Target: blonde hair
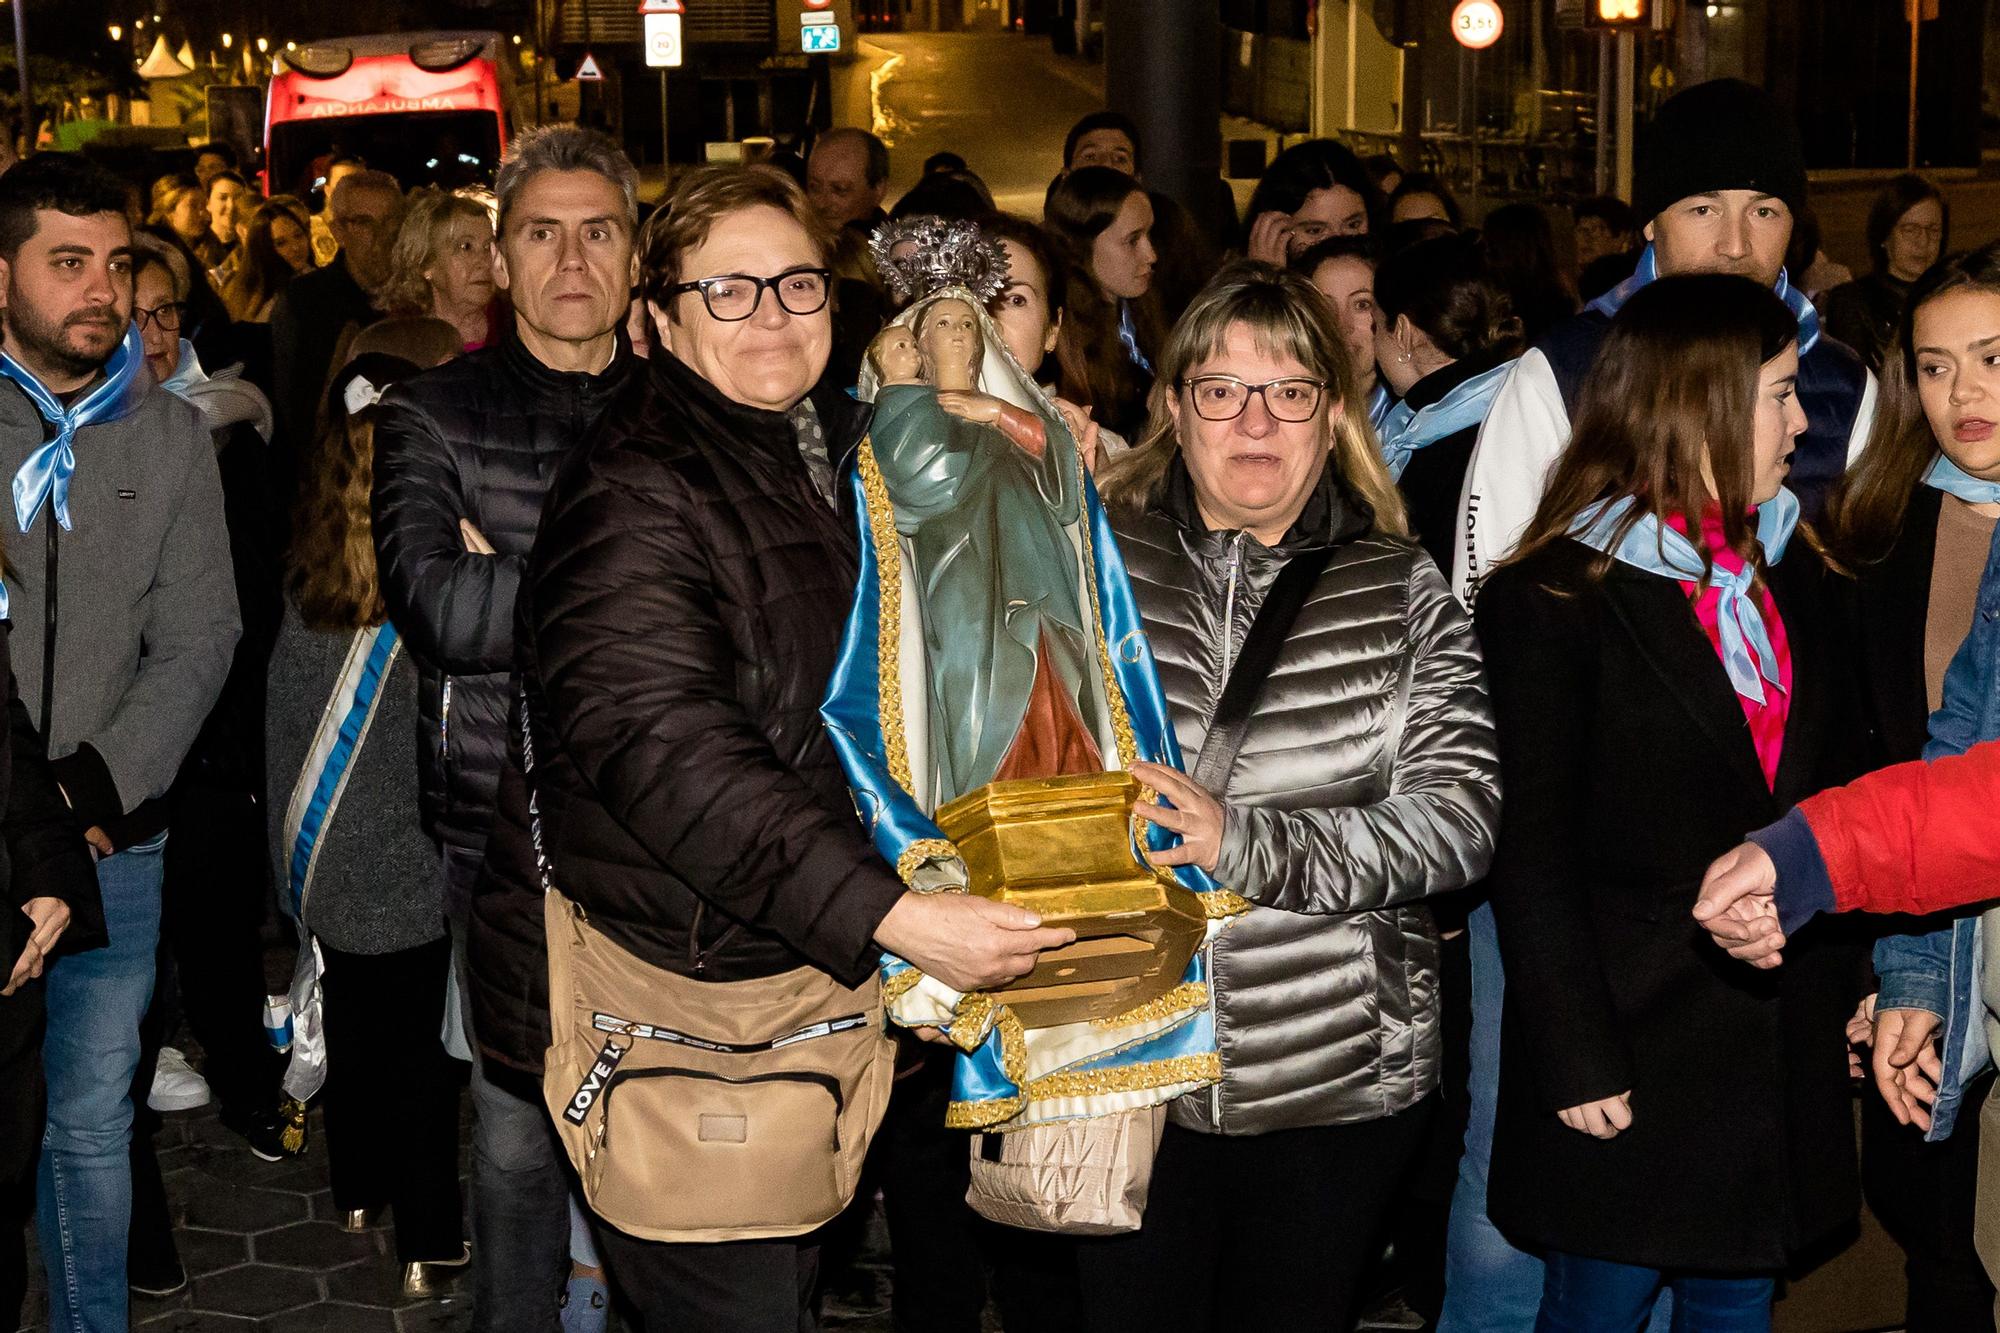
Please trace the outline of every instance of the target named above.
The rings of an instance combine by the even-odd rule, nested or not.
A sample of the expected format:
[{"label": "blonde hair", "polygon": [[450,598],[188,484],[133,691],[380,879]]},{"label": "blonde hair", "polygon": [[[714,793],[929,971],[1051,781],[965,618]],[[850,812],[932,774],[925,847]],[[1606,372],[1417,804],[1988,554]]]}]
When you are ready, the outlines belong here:
[{"label": "blonde hair", "polygon": [[460,218],[475,219],[486,226],[491,239],[492,216],[479,201],[430,187],[413,191],[407,200],[406,209],[393,246],[390,276],[375,297],[376,307],[386,313],[400,315],[429,315],[433,308],[433,290],[425,272],[441,261],[452,223]]},{"label": "blonde hair", "polygon": [[1160,356],[1149,400],[1150,426],[1136,447],[1103,465],[1096,481],[1108,505],[1129,511],[1140,511],[1157,499],[1181,444],[1169,403],[1194,367],[1221,353],[1232,326],[1246,326],[1262,350],[1295,361],[1328,386],[1323,401],[1330,464],[1351,491],[1372,509],[1376,528],[1396,537],[1409,537],[1405,502],[1383,462],[1350,369],[1334,314],[1323,295],[1302,276],[1255,261],[1241,260],[1224,267],[1196,297],[1173,329]]}]

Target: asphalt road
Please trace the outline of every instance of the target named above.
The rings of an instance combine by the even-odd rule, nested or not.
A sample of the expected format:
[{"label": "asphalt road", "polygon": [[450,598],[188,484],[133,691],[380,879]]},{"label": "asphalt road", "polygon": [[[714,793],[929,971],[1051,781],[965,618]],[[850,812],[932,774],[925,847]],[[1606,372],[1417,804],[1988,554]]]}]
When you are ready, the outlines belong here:
[{"label": "asphalt road", "polygon": [[876,132],[891,146],[891,199],[914,184],[928,155],[947,150],[959,153],[988,184],[1001,207],[1039,219],[1047,185],[1060,170],[1063,138],[1076,119],[1102,105],[1094,70],[1082,63],[1053,56],[1044,40],[994,32],[943,34],[871,34],[862,40],[863,66],[852,73],[862,85],[875,85],[870,111]]}]

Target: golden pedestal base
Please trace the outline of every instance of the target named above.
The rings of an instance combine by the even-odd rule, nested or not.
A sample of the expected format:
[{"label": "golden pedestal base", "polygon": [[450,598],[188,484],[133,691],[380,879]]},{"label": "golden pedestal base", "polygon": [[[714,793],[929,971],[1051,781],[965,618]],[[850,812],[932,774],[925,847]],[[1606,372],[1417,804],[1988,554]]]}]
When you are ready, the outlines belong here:
[{"label": "golden pedestal base", "polygon": [[966,794],[937,810],[936,823],[958,847],[968,869],[972,893],[1033,909],[1046,924],[1072,928],[1079,936],[1072,945],[1044,953],[1033,972],[998,991],[1026,1027],[1038,1028],[1116,1016],[1167,993],[1178,985],[1206,930],[1206,914],[1193,892],[1167,881],[1138,859],[1130,810],[1141,789],[1129,772],[1107,772],[1054,778],[995,782]]}]

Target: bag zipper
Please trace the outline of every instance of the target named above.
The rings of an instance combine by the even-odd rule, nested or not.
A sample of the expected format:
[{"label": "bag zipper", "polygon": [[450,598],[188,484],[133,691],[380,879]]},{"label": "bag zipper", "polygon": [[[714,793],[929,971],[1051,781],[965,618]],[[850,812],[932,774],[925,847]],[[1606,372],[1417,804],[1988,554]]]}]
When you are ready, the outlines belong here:
[{"label": "bag zipper", "polygon": [[676,1077],[745,1085],[782,1081],[810,1083],[824,1088],[834,1100],[836,1117],[845,1111],[844,1095],[838,1080],[834,1076],[818,1071],[791,1071],[735,1076],[681,1067],[665,1067],[649,1069],[619,1070],[607,1080],[602,1098],[603,1114],[596,1138],[599,1146],[608,1146],[613,1092],[624,1080],[659,1077]]}]

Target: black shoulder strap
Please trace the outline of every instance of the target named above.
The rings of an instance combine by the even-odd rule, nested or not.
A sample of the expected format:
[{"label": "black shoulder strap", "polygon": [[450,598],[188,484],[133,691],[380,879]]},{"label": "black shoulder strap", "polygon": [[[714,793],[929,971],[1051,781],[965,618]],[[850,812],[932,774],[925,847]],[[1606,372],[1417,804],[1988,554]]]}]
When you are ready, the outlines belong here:
[{"label": "black shoulder strap", "polygon": [[1314,585],[1334,554],[1332,546],[1309,549],[1290,558],[1272,582],[1237,655],[1210,725],[1192,779],[1218,798],[1225,792],[1228,777],[1246,734],[1252,711],[1281,649]]}]

